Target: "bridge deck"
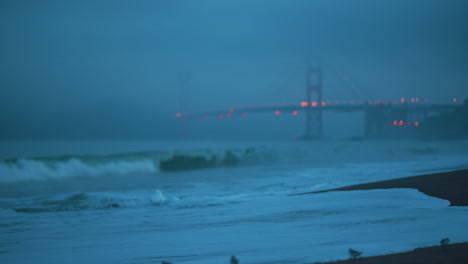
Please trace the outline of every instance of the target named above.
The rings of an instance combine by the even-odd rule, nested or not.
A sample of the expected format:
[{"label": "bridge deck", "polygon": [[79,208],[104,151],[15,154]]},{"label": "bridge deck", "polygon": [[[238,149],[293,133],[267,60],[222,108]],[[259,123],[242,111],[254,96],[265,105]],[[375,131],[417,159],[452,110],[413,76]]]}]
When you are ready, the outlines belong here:
[{"label": "bridge deck", "polygon": [[213,115],[226,115],[228,114],[234,116],[244,113],[275,112],[275,111],[286,112],[299,111],[297,112],[312,111],[318,111],[345,112],[368,111],[400,111],[398,110],[413,112],[444,112],[451,111],[464,106],[461,104],[429,104],[423,103],[425,104],[337,104],[321,106],[321,105],[304,107],[299,104],[266,105],[247,106],[235,107],[191,113],[180,114],[182,115],[179,117],[194,118],[200,118]]}]

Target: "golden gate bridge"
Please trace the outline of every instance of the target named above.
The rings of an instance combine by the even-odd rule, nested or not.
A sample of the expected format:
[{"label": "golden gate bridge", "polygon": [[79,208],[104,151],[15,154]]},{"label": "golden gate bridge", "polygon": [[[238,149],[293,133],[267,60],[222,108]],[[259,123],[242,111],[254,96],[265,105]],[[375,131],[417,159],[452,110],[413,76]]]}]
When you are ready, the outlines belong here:
[{"label": "golden gate bridge", "polygon": [[364,138],[380,138],[385,137],[389,127],[419,127],[423,125],[425,120],[432,114],[438,114],[453,111],[458,108],[466,106],[466,102],[461,98],[452,98],[449,103],[432,103],[426,98],[400,98],[397,100],[360,100],[338,101],[323,100],[322,91],[322,71],[321,67],[308,67],[306,73],[306,95],[304,101],[294,103],[274,104],[261,104],[242,106],[233,106],[219,109],[194,112],[182,112],[176,113],[176,117],[186,124],[183,128],[187,127],[188,122],[193,121],[199,122],[209,119],[227,119],[235,117],[246,118],[248,115],[256,113],[271,113],[278,116],[288,114],[294,116],[305,115],[305,131],[303,137],[305,139],[319,139],[323,137],[323,112],[327,111],[334,112],[362,112],[364,115]]}]

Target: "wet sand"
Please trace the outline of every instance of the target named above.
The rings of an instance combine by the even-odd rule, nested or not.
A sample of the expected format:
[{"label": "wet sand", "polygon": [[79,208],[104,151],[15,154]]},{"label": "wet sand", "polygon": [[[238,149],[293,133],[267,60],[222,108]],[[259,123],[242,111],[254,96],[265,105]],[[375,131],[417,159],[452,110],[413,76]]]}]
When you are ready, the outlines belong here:
[{"label": "wet sand", "polygon": [[456,170],[458,171],[447,172],[402,178],[349,186],[339,188],[313,192],[302,193],[298,195],[338,191],[364,190],[377,189],[406,188],[414,188],[427,195],[436,197],[450,201],[451,206],[468,206],[468,170]]},{"label": "wet sand", "polygon": [[[468,170],[459,170],[456,171],[416,176],[363,184],[349,186],[315,192],[303,193],[299,195],[337,191],[363,190],[378,189],[405,188],[413,188],[419,190],[427,195],[436,197],[450,201],[450,206],[468,206]],[[397,254],[369,257],[365,257],[365,251],[363,257],[358,259],[351,259],[333,262],[329,262],[326,264],[353,263],[364,264],[368,263],[389,264],[396,264],[400,263],[411,264],[463,264],[468,264],[468,243],[450,244],[445,250],[440,246],[418,248],[412,251]]]}]

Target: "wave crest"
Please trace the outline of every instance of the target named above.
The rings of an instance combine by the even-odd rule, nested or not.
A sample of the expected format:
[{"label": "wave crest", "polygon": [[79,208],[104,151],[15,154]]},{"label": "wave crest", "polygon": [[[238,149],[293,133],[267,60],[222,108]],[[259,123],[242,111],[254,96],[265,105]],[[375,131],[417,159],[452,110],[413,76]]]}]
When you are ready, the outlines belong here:
[{"label": "wave crest", "polygon": [[100,164],[88,164],[76,158],[73,158],[65,161],[50,163],[38,160],[26,159],[20,159],[13,162],[0,162],[0,182],[6,183],[11,182],[34,180],[38,180],[59,179],[75,177],[97,177],[103,175],[107,175],[114,174],[118,175],[131,173],[146,172],[153,173],[159,171],[153,161],[149,160],[127,161],[111,161]]},{"label": "wave crest", "polygon": [[98,210],[114,208],[130,208],[148,206],[159,206],[168,204],[174,201],[179,201],[178,197],[168,198],[159,190],[154,191],[138,193],[89,193],[85,192],[71,193],[59,195],[36,197],[20,201],[15,204],[11,204],[10,206],[14,211],[22,213],[33,213],[54,212],[71,211],[94,210]]}]

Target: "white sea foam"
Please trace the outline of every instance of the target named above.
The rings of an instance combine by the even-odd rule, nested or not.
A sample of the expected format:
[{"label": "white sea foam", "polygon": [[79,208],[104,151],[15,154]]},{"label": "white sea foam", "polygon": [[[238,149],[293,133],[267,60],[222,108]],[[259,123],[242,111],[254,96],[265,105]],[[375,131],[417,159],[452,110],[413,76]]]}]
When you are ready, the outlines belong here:
[{"label": "white sea foam", "polygon": [[90,192],[82,192],[50,195],[38,196],[13,200],[2,200],[1,207],[21,213],[37,213],[50,212],[96,210],[124,208],[137,208],[144,207],[163,206],[173,204],[179,206],[176,202],[180,200],[177,196],[167,197],[161,190],[146,190],[126,192],[100,192],[96,193]]},{"label": "white sea foam", "polygon": [[72,159],[65,161],[60,161],[50,165],[44,161],[25,159],[19,159],[14,163],[0,162],[0,182],[14,182],[32,180],[63,179],[74,177],[97,177],[103,175],[117,175],[141,172],[153,173],[159,171],[152,160],[126,161],[111,161],[100,164],[95,164],[93,165],[87,164],[77,159]]}]

